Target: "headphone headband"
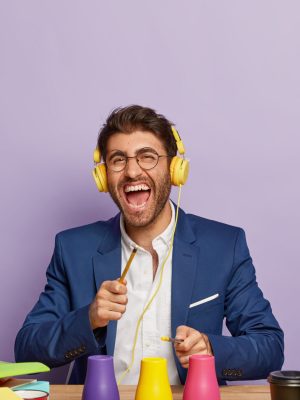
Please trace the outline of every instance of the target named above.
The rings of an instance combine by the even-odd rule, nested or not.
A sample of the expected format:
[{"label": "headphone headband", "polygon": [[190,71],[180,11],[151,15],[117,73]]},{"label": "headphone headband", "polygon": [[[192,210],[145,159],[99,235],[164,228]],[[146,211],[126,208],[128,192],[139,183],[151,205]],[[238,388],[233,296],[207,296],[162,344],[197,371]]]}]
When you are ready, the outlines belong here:
[{"label": "headphone headband", "polygon": [[97,147],[94,151],[93,155],[94,163],[98,164],[99,163],[101,162],[101,154],[99,148]]},{"label": "headphone headband", "polygon": [[185,151],[184,145],[178,132],[174,126],[171,126],[171,129],[174,137],[176,141],[176,143],[177,149],[180,155],[182,155],[186,152]]}]

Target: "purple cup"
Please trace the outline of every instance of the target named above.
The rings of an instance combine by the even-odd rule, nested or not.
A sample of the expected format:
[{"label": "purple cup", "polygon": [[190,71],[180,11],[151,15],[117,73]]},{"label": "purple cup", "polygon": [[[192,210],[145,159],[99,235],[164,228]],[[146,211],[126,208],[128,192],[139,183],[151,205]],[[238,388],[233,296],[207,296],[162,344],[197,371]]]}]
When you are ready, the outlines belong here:
[{"label": "purple cup", "polygon": [[115,377],[113,362],[113,357],[105,355],[97,355],[88,357],[87,372],[82,396],[82,400],[120,400],[119,393]]}]

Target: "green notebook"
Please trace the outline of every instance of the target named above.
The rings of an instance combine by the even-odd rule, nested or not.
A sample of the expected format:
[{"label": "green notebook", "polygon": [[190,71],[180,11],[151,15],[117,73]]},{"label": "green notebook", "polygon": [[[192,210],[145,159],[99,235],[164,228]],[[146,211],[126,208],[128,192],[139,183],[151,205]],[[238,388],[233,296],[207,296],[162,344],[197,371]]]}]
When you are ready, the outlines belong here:
[{"label": "green notebook", "polygon": [[37,362],[31,362],[9,363],[0,361],[0,379],[3,378],[11,377],[21,375],[33,374],[37,373],[46,372],[50,371],[49,367],[41,363]]}]

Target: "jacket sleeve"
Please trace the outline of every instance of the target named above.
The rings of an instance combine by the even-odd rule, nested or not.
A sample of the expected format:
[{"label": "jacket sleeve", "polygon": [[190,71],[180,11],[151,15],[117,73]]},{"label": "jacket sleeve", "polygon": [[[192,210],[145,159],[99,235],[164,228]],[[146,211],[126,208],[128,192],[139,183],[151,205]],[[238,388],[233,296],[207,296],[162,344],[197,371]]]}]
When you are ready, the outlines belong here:
[{"label": "jacket sleeve", "polygon": [[271,371],[280,370],[284,359],[283,333],[274,317],[269,303],[264,297],[256,282],[255,272],[246,242],[244,231],[239,230],[235,246],[232,273],[228,282],[225,300],[225,315],[227,327],[233,337],[210,334],[208,335],[215,357],[217,377],[221,380],[237,380],[260,379],[266,378]]},{"label": "jacket sleeve", "polygon": [[70,362],[74,359],[83,355],[98,354],[100,349],[105,346],[106,334],[106,329],[102,328],[95,333],[91,328],[88,315],[89,305],[83,307],[75,310],[71,310],[68,281],[64,268],[63,261],[61,255],[61,248],[59,236],[56,236],[54,253],[47,271],[47,284],[38,301],[32,310],[28,315],[23,325],[16,338],[15,345],[15,355],[16,361],[37,361],[42,362],[51,367],[56,367]]}]

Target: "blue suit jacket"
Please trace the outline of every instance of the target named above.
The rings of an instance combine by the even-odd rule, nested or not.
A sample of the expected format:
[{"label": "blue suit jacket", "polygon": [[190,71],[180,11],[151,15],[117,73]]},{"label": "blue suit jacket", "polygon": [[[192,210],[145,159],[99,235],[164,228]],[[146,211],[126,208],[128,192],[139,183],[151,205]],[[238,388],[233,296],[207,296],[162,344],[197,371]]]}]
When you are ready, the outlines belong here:
[{"label": "blue suit jacket", "polygon": [[[173,250],[172,276],[171,313],[172,336],[175,336],[177,325],[187,325],[208,335],[215,356],[217,377],[220,383],[232,379],[248,380],[266,378],[270,371],[281,369],[283,361],[283,333],[273,315],[268,301],[264,299],[261,291],[257,286],[254,269],[247,246],[244,231],[235,227],[187,214],[180,210]],[[109,220],[65,231],[56,236],[55,250],[47,272],[47,284],[37,303],[27,317],[16,338],[15,351],[17,361],[41,361],[53,368],[76,359],[71,379],[71,383],[84,383],[87,357],[93,354],[109,354],[113,356],[116,333],[117,322],[111,321],[107,328],[98,329],[93,332],[89,324],[88,308],[103,281],[117,279],[121,274],[121,243],[119,215]],[[218,293],[220,297],[189,309],[190,304]],[[187,369],[182,368],[174,354],[181,382],[185,382]],[[232,337],[222,336],[222,327],[224,317]]]}]

